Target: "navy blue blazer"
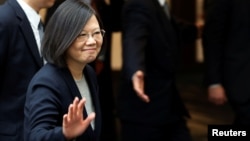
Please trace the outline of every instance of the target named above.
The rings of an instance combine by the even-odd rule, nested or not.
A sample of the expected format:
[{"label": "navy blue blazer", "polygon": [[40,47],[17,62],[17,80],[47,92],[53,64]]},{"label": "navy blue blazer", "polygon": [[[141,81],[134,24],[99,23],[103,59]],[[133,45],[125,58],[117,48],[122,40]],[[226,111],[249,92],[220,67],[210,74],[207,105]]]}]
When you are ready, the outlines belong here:
[{"label": "navy blue blazer", "polygon": [[[177,121],[183,116],[189,117],[189,114],[182,101],[178,93],[176,84],[175,83],[175,72],[178,60],[177,58],[180,46],[180,36],[179,29],[174,19],[168,19],[165,14],[163,9],[157,0],[130,0],[125,3],[122,12],[122,21],[123,43],[122,53],[123,62],[121,78],[121,90],[117,98],[117,113],[121,120],[125,120],[131,122],[135,122],[143,124],[159,125],[163,125]],[[143,70],[145,73],[145,92],[151,99],[150,103],[142,102],[135,93],[132,82],[132,75],[138,70]]]},{"label": "navy blue blazer", "polygon": [[[208,14],[206,17],[206,22],[204,27],[203,38],[204,55],[205,63],[205,78],[206,86],[221,83],[225,87],[228,98],[231,104],[236,103],[246,107],[246,103],[249,103],[250,97],[250,89],[249,85],[250,81],[250,60],[249,56],[250,52],[250,39],[249,41],[250,33],[250,8],[250,0],[240,0],[242,1],[234,0],[220,0],[218,1],[214,1]],[[244,110],[249,112],[248,108],[244,108]]]},{"label": "navy blue blazer", "polygon": [[7,0],[4,5],[0,5],[0,71],[0,135],[0,141],[23,141],[23,120],[24,116],[23,111],[25,99],[26,90],[29,83],[34,74],[40,69],[43,64],[42,60],[40,57],[38,49],[34,35],[32,29],[28,20],[24,12],[18,3],[14,0]]},{"label": "navy blue blazer", "polygon": [[[54,65],[50,64],[46,64],[34,77],[31,82],[28,88],[25,106],[24,135],[25,141],[64,141],[65,139],[62,133],[62,123],[63,115],[68,112],[68,107],[73,101],[75,97],[82,98],[75,82],[70,72],[67,68],[59,68]],[[95,130],[93,130],[91,126],[88,127],[84,134],[76,139],[76,141],[98,141],[99,137],[101,124],[100,109],[98,95],[98,86],[95,71],[91,67],[87,65],[84,70],[84,74],[89,87],[93,102],[96,114],[95,123]],[[84,111],[84,117],[87,117],[87,113]]]}]

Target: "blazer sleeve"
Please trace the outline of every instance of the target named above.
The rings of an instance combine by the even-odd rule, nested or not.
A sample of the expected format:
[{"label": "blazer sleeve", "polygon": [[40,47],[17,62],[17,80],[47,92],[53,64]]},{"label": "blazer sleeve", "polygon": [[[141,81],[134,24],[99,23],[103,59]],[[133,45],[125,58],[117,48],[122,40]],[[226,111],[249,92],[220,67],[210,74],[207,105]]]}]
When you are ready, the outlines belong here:
[{"label": "blazer sleeve", "polygon": [[[126,3],[124,6],[122,16],[122,47],[123,69],[127,72],[126,76],[128,76],[130,80],[135,72],[135,71],[140,70],[144,71],[145,69],[145,51],[147,43],[147,39],[149,36],[149,31],[147,27],[147,26],[150,22],[150,18],[146,17],[150,15],[148,13],[149,9],[145,7],[147,6],[136,5],[138,4],[132,2],[130,3]],[[142,6],[139,9],[138,6]]]},{"label": "blazer sleeve", "polygon": [[[24,109],[25,115],[24,128],[25,132],[24,136],[26,141],[66,141],[62,132],[62,122],[63,114],[66,113],[67,106],[72,98],[67,96],[70,93],[64,88],[68,86],[64,85],[63,80],[53,76],[52,80],[48,77],[35,77],[31,82],[28,89],[27,93],[25,107],[25,111]],[[67,98],[70,101],[66,101]]]},{"label": "blazer sleeve", "polygon": [[208,12],[205,18],[205,24],[202,38],[203,38],[204,55],[205,63],[205,81],[206,85],[209,85],[217,83],[221,83],[222,76],[223,57],[225,45],[225,38],[227,33],[228,17],[230,13],[230,1],[232,0],[215,0],[211,8],[209,14]]}]

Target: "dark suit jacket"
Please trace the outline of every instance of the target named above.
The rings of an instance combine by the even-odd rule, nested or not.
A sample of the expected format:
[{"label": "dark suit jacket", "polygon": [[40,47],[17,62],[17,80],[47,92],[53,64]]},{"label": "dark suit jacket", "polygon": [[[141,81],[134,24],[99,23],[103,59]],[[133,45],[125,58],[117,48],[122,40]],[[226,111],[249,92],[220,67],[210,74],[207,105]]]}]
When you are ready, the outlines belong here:
[{"label": "dark suit jacket", "polygon": [[0,69],[0,115],[0,141],[22,141],[23,137],[23,118],[24,116],[23,111],[26,91],[28,84],[33,76],[40,68],[43,64],[42,60],[39,54],[37,45],[29,22],[24,12],[16,1],[17,0],[9,0],[5,2],[5,4],[0,6]]},{"label": "dark suit jacket", "polygon": [[[161,125],[173,122],[179,120],[184,115],[189,116],[178,94],[175,83],[175,60],[177,55],[179,44],[179,37],[178,30],[173,20],[168,20],[162,8],[157,0],[128,0],[124,6],[122,20],[123,27],[122,31],[123,39],[122,43],[123,61],[122,73],[121,92],[118,98],[118,112],[120,119],[144,124]],[[151,100],[148,104],[141,101],[135,93],[132,86],[132,76],[136,70],[143,70],[145,73],[145,93],[148,94]]]},{"label": "dark suit jacket", "polygon": [[225,86],[226,90],[229,100],[238,103],[242,104],[250,100],[250,86],[249,88],[250,80],[250,39],[249,41],[250,33],[250,0],[215,0],[212,6],[209,14],[207,15],[204,29],[203,42],[205,59],[206,67],[206,85],[221,83]]},{"label": "dark suit jacket", "polygon": [[[73,101],[75,97],[82,98],[75,82],[69,70],[65,68],[59,68],[51,64],[46,64],[34,77],[31,82],[28,88],[26,101],[25,106],[25,110],[24,133],[25,141],[61,141],[65,140],[62,131],[62,123],[63,115],[68,112],[68,107]],[[84,134],[76,139],[76,141],[98,141],[100,132],[101,120],[100,113],[100,109],[98,97],[98,88],[95,71],[91,67],[87,65],[84,70],[84,74],[89,87],[93,102],[96,114],[95,123],[95,129],[94,131],[90,125]],[[84,117],[87,117],[87,113],[84,111]]]}]

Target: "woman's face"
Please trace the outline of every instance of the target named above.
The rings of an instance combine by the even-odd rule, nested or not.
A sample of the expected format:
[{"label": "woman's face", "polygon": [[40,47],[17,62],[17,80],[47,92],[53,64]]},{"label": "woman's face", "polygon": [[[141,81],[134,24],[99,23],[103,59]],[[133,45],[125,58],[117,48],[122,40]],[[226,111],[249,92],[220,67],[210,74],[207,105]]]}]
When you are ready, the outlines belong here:
[{"label": "woman's face", "polygon": [[101,29],[100,28],[98,21],[95,15],[92,15],[90,19],[88,21],[80,34],[73,43],[68,49],[66,52],[66,61],[68,65],[73,63],[74,64],[85,65],[95,60],[101,49],[101,48],[103,41],[103,30]]}]

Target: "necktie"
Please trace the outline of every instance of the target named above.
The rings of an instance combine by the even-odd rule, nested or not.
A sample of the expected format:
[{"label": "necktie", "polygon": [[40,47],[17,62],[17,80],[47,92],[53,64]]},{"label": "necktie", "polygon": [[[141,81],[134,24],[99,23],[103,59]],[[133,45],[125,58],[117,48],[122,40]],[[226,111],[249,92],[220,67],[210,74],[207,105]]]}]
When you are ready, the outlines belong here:
[{"label": "necktie", "polygon": [[40,39],[40,41],[42,41],[44,33],[44,29],[42,21],[40,21],[38,27]]},{"label": "necktie", "polygon": [[167,17],[170,19],[170,13],[169,8],[167,2],[165,2],[163,6],[163,8]]},{"label": "necktie", "polygon": [[[42,42],[43,36],[44,35],[44,27],[43,27],[43,24],[42,21],[40,20],[39,24],[38,24],[38,30],[39,30],[40,42]],[[45,62],[42,56],[41,57],[42,62],[45,64]],[[39,51],[40,52],[40,55],[41,55],[41,52]],[[41,45],[40,45],[41,46]],[[40,48],[40,47],[39,48]],[[39,49],[40,50],[40,49]]]}]

